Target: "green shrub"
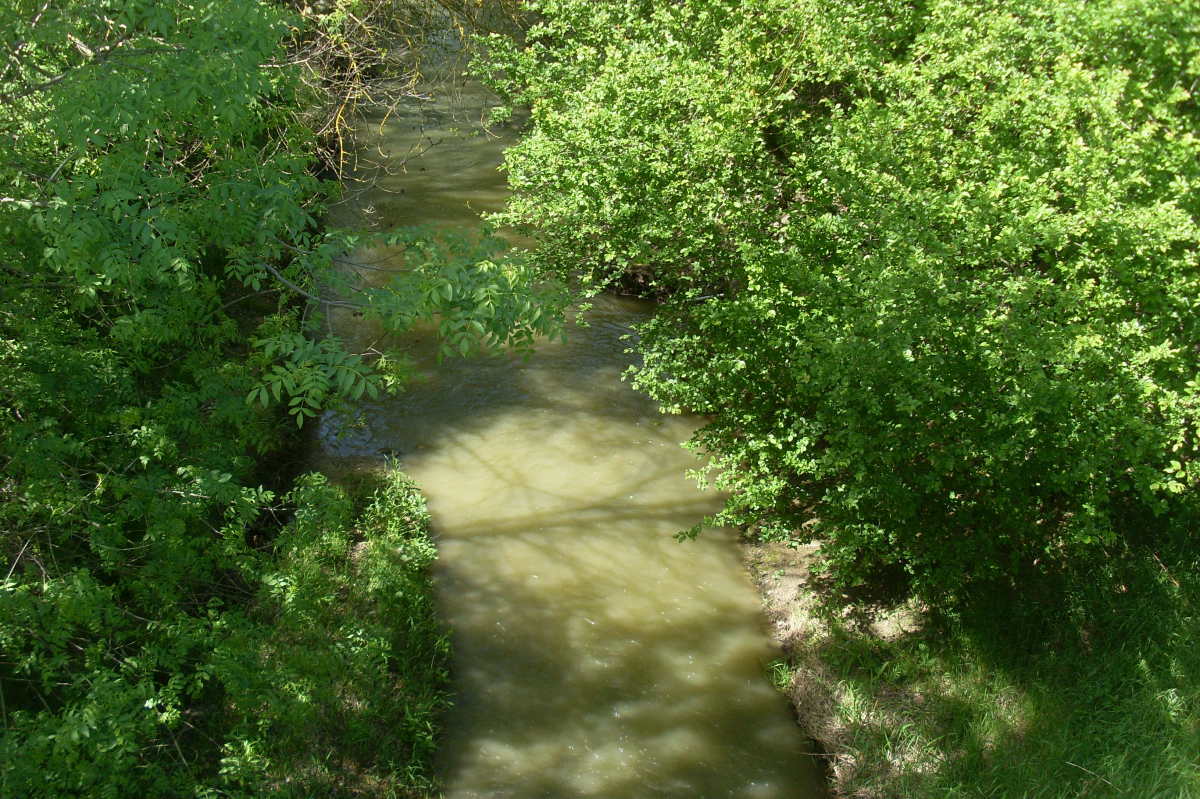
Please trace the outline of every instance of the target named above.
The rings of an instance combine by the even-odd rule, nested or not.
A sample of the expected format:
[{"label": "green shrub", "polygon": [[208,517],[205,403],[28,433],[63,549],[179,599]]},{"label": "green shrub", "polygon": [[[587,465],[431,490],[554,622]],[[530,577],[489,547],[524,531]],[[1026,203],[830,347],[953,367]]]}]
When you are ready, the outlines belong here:
[{"label": "green shrub", "polygon": [[948,597],[969,583],[1108,556],[1160,527],[1187,523],[1195,504],[1199,344],[1196,313],[1200,196],[1196,98],[1200,71],[1200,9],[1195,2],[1092,3],[1078,0],[895,3],[866,0],[697,0],[671,4],[536,2],[542,18],[523,46],[492,40],[491,81],[513,102],[531,106],[532,128],[506,160],[515,197],[501,218],[542,238],[541,265],[593,292],[635,271],[668,297],[643,334],[634,381],[670,411],[692,410],[709,418],[692,443],[711,458],[716,484],[732,493],[719,522],[753,526],[763,536],[821,537],[828,560],[846,582],[901,569],[930,597]]},{"label": "green shrub", "polygon": [[427,531],[429,518],[421,492],[401,472],[389,469],[357,517],[350,496],[315,473],[302,477],[292,495],[296,516],[277,539],[272,567],[263,573],[261,590],[249,618],[213,655],[213,671],[222,682],[230,727],[223,748],[220,770],[225,780],[249,795],[332,796],[391,791],[406,795],[433,790],[432,761],[438,715],[447,705],[448,641],[435,615],[428,569],[437,554]]}]

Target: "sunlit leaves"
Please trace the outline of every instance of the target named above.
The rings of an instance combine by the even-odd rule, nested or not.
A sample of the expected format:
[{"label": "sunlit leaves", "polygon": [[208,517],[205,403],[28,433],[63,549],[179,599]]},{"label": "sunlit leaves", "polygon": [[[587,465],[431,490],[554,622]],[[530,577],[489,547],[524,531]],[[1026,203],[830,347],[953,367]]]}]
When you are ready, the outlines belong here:
[{"label": "sunlit leaves", "polygon": [[264,408],[275,402],[286,402],[290,413],[301,426],[305,418],[312,418],[323,408],[337,400],[358,400],[366,392],[378,398],[384,378],[367,364],[361,356],[347,352],[339,341],[329,338],[314,340],[296,331],[282,333],[272,338],[254,340],[254,345],[261,350],[264,356],[274,362],[265,375],[263,381],[249,391],[246,402],[259,403]]},{"label": "sunlit leaves", "polygon": [[1046,569],[1105,555],[1149,518],[1182,519],[1197,490],[1186,465],[1195,456],[1194,375],[1200,366],[1197,324],[1200,153],[1194,97],[1200,59],[1200,10],[1194,2],[1106,4],[1020,0],[978,5],[949,2],[901,4],[860,0],[699,0],[667,4],[538,2],[544,19],[522,44],[494,42],[493,77],[499,89],[532,109],[532,130],[507,156],[515,196],[501,220],[527,228],[543,241],[537,261],[591,292],[635,272],[667,302],[643,332],[636,382],[672,411],[695,410],[711,419],[692,443],[710,456],[715,483],[731,493],[723,521],[776,537],[823,537],[824,550],[848,581],[879,567],[905,571],[933,597],[1035,563]]},{"label": "sunlit leaves", "polygon": [[[441,357],[462,357],[503,346],[525,351],[538,339],[558,335],[568,294],[562,283],[548,278],[543,270],[520,252],[508,251],[506,243],[489,235],[474,238],[413,227],[368,235],[332,230],[302,247],[285,247],[292,261],[277,278],[313,303],[310,327],[304,336],[292,328],[270,323],[253,343],[261,357],[264,380],[246,398],[266,407],[269,401],[286,402],[298,425],[326,405],[394,392],[405,382],[404,357],[388,350],[419,322],[433,325],[438,335]],[[388,334],[377,349],[355,354],[342,350],[343,345],[323,332],[324,314],[349,308],[367,324],[378,324]],[[372,253],[378,263],[358,264],[355,253]]]}]

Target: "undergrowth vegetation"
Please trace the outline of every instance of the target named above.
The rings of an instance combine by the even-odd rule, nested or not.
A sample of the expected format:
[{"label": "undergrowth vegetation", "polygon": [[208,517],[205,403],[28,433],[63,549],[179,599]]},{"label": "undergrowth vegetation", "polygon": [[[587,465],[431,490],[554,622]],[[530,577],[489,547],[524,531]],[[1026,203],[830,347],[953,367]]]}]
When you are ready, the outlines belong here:
[{"label": "undergrowth vegetation", "polygon": [[223,783],[249,796],[400,796],[433,794],[436,785],[431,768],[440,713],[448,706],[448,639],[436,617],[428,569],[436,555],[424,500],[414,483],[392,467],[377,479],[361,481],[350,494],[315,473],[302,476],[289,498],[295,508],[292,521],[278,534],[272,557],[259,576],[260,588],[244,618],[226,618],[226,635],[211,657],[213,676],[221,683],[225,729],[219,768]]},{"label": "undergrowth vegetation", "polygon": [[[436,791],[431,767],[438,721],[448,702],[448,641],[434,613],[428,568],[435,556],[424,500],[416,486],[394,467],[346,492],[315,473],[302,476],[280,505],[292,516],[267,550],[239,560],[245,596],[236,602],[209,599],[196,617],[165,606],[150,618],[100,626],[110,599],[84,571],[73,576],[74,594],[50,583],[60,613],[91,600],[91,618],[78,619],[59,640],[79,645],[103,631],[111,641],[90,643],[92,655],[116,665],[102,672],[66,658],[51,672],[44,644],[67,620],[46,611],[46,598],[10,582],[6,596],[5,653],[16,660],[6,685],[6,727],[0,746],[5,765],[0,784],[10,796],[124,796],[140,790],[161,796],[418,796]],[[63,705],[24,710],[35,695]]]},{"label": "undergrowth vegetation", "polygon": [[[850,604],[818,579],[805,580],[793,600],[772,606],[786,655],[773,668],[775,683],[792,699],[802,726],[822,742],[834,795],[867,799],[891,797],[1136,797],[1148,799],[1189,799],[1200,795],[1200,648],[1200,558],[1186,545],[1107,567],[1115,590],[1103,581],[1033,580],[1020,590],[984,595],[953,613],[918,607],[893,615]],[[760,557],[756,575],[770,595],[790,560],[790,552],[780,548]]]}]

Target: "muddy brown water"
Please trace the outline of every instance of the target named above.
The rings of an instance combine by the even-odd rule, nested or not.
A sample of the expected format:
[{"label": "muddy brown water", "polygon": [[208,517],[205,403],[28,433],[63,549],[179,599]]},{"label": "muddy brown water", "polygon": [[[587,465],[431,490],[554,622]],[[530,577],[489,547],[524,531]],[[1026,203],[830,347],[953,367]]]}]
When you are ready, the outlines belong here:
[{"label": "muddy brown water", "polygon": [[[401,397],[362,405],[355,423],[345,414],[329,414],[320,421],[318,465],[335,470],[395,456],[427,494],[441,553],[435,576],[441,610],[453,633],[455,706],[449,717],[440,767],[449,798],[549,797],[807,798],[821,796],[817,771],[784,699],[769,684],[765,668],[773,657],[757,597],[728,531],[708,531],[695,541],[678,543],[672,535],[719,507],[720,497],[700,491],[685,474],[697,461],[680,447],[697,422],[664,415],[622,381],[634,324],[652,311],[646,303],[601,296],[583,326],[571,325],[565,342],[543,342],[528,359],[507,355],[436,363],[428,335],[414,334],[404,344],[417,355],[420,377]],[[480,212],[499,208],[505,197],[504,178],[497,168],[511,132],[477,133],[483,95],[469,92],[396,116],[379,132],[378,150],[395,161],[408,156],[404,168],[335,211],[335,220],[473,230]],[[348,314],[332,320],[340,335],[361,344],[375,335]]]}]

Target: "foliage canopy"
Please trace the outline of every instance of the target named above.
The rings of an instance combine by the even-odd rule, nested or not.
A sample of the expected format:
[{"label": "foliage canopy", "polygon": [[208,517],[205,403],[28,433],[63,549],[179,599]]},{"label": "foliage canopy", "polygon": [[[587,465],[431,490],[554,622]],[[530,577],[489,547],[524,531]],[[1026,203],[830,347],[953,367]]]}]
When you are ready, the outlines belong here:
[{"label": "foliage canopy", "polygon": [[968,583],[1115,554],[1152,530],[1185,526],[1196,502],[1200,353],[1198,298],[1200,7],[1194,2],[1043,0],[888,2],[872,0],[687,0],[675,4],[539,0],[540,20],[523,45],[493,38],[489,77],[510,102],[531,107],[532,128],[506,160],[515,197],[501,221],[528,228],[543,240],[541,265],[593,292],[636,274],[665,299],[661,312],[643,331],[634,381],[668,409],[707,415],[692,444],[710,456],[716,484],[732,493],[718,522],[752,526],[764,537],[822,538],[826,556],[844,581],[901,569],[930,597],[949,597]]}]

